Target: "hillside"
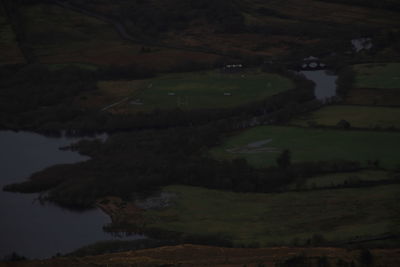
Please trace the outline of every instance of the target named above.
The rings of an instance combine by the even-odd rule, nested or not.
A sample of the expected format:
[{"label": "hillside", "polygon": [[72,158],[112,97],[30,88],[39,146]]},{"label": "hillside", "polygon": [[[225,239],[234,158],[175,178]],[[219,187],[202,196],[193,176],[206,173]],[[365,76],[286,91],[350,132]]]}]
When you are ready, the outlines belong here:
[{"label": "hillside", "polygon": [[[14,1],[4,0],[2,4],[6,7],[8,20],[13,26],[20,47],[31,61],[46,63],[78,62],[96,64],[121,65],[134,64],[164,70],[177,68],[178,63],[168,62],[177,60],[187,64],[212,65],[219,59],[218,55],[250,62],[259,62],[264,57],[280,58],[300,54],[306,55],[311,51],[315,54],[327,54],[351,49],[349,40],[362,36],[379,37],[384,44],[387,33],[391,32],[398,36],[397,10],[390,9],[392,3],[382,4],[384,8],[376,9],[369,5],[352,5],[338,1],[303,0],[299,1],[262,1],[252,0],[230,1],[187,1],[179,0],[157,1],[106,1],[102,0],[90,1],[40,1]],[[162,66],[151,65],[155,63]]]},{"label": "hillside", "polygon": [[[400,7],[395,0],[178,0],[0,0],[0,131],[32,131],[54,137],[79,136],[79,141],[60,148],[86,156],[87,160],[75,163],[53,165],[7,183],[2,189],[8,193],[36,193],[38,201],[82,213],[95,208],[101,209],[112,220],[101,231],[117,234],[136,233],[147,239],[131,243],[105,241],[86,246],[74,252],[66,251],[52,259],[15,262],[0,262],[0,267],[71,266],[300,266],[335,267],[400,266],[399,233],[400,159],[398,155],[400,130]],[[100,133],[108,136],[103,139],[84,139]],[[318,89],[330,93],[317,95]]]},{"label": "hillside", "polygon": [[[10,263],[0,263],[0,267],[51,267],[55,266],[60,267],[74,266],[78,267],[93,266],[123,267],[134,266],[213,266],[289,266],[306,266],[310,267],[317,266],[350,266],[361,263],[362,264],[366,263],[362,256],[362,251],[358,250],[349,250],[333,248],[288,248],[284,247],[255,249],[238,249],[188,245],[183,245],[172,247],[162,247],[158,248],[97,256],[93,256],[78,258],[60,258],[48,260]],[[381,266],[394,267],[400,264],[399,249],[389,250],[382,250],[376,249],[369,252],[372,257],[364,257],[377,266]]]}]

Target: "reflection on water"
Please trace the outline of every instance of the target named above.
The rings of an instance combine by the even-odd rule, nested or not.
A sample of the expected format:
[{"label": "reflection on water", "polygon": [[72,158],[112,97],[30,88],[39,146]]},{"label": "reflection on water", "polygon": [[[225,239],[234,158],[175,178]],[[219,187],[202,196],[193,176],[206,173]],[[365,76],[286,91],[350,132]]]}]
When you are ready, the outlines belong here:
[{"label": "reflection on water", "polygon": [[[108,240],[116,238],[109,234],[103,232],[102,227],[110,222],[109,217],[97,209],[78,213],[62,209],[50,204],[43,206],[35,200],[39,194],[19,194],[0,191],[0,211],[1,215],[0,226],[0,259],[13,251],[30,258],[39,258],[50,257],[58,253],[67,253],[82,246],[102,240]],[[55,164],[64,163],[72,163],[88,159],[76,153],[68,151],[62,151],[57,149],[79,139],[77,138],[51,138],[31,133],[21,132],[17,133],[6,131],[0,131],[0,187],[10,183],[19,182],[29,177],[34,172]],[[134,236],[128,239],[138,238]]]},{"label": "reflection on water", "polygon": [[302,75],[303,73],[307,79],[311,80],[316,84],[315,89],[315,95],[317,99],[321,100],[325,100],[328,98],[336,96],[336,84],[337,76],[329,73],[328,71],[322,70],[318,70],[316,71],[301,71]]}]

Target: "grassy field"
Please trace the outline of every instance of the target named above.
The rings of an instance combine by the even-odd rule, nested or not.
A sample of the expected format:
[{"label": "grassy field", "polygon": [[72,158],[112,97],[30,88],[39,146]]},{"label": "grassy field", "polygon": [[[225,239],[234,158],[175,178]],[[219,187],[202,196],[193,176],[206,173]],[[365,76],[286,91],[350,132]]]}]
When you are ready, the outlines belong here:
[{"label": "grassy field", "polygon": [[356,72],[356,79],[355,88],[370,88],[393,89],[400,89],[400,63],[388,63],[384,64],[362,64],[353,66],[353,68]]},{"label": "grassy field", "polygon": [[[340,159],[351,160],[357,160],[364,164],[369,160],[379,160],[382,166],[390,168],[397,167],[400,163],[400,161],[397,153],[400,148],[399,138],[400,134],[396,133],[361,131],[344,131],[289,127],[265,126],[260,126],[239,133],[229,138],[221,146],[211,150],[211,155],[216,158],[225,159],[230,159],[242,157],[246,158],[249,163],[257,167],[261,167],[275,164],[276,159],[284,149],[289,149],[292,154],[292,162]],[[259,141],[266,141],[263,145],[256,147],[252,144]]]},{"label": "grassy field", "polygon": [[[119,112],[127,112],[150,111],[156,109],[170,109],[178,107],[184,109],[199,109],[224,108],[237,106],[252,102],[261,100],[275,94],[294,88],[294,84],[287,78],[274,74],[251,72],[232,74],[221,73],[217,71],[210,71],[206,72],[201,72],[170,74],[161,76],[150,80],[142,81],[116,81],[102,82],[100,85],[103,91],[103,95],[120,91],[119,98],[123,97],[132,96],[132,100],[136,100],[141,105],[136,105],[128,103],[118,107]],[[225,93],[231,94],[228,97]]]},{"label": "grassy field", "polygon": [[335,126],[342,120],[348,121],[352,127],[365,128],[374,128],[378,127],[385,128],[393,127],[400,128],[400,108],[386,107],[360,106],[332,105],[330,106],[326,106],[316,111],[292,120],[289,124],[300,126],[307,126],[311,124],[314,124],[326,126]]},{"label": "grassy field", "polygon": [[145,212],[146,219],[153,222],[149,226],[174,231],[196,234],[214,234],[219,233],[231,239],[237,244],[252,244],[257,243],[264,246],[293,244],[296,239],[298,244],[303,244],[315,234],[322,234],[327,241],[335,242],[357,238],[365,238],[386,233],[399,232],[400,209],[396,204],[399,200],[399,184],[369,188],[328,190],[303,192],[294,192],[275,194],[249,194],[237,193],[182,186],[170,186],[163,190],[178,195],[171,206],[162,210],[149,210]]},{"label": "grassy field", "polygon": [[313,177],[307,179],[301,184],[294,184],[290,185],[285,188],[286,190],[305,189],[310,190],[308,189],[324,188],[337,186],[341,186],[347,184],[355,184],[360,182],[381,181],[391,179],[395,179],[395,175],[389,172],[377,170],[365,170],[357,172],[341,173],[337,173],[329,174]]},{"label": "grassy field", "polygon": [[353,68],[356,73],[356,78],[354,86],[347,94],[344,102],[345,104],[366,105],[395,106],[400,106],[400,95],[399,91],[400,87],[400,63],[386,63],[384,64],[364,64],[354,65]]}]

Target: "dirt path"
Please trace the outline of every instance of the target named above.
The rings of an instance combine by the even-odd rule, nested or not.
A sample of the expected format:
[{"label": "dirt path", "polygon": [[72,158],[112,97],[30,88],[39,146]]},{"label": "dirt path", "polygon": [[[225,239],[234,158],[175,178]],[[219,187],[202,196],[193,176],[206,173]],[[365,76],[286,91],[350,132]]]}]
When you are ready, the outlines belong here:
[{"label": "dirt path", "polygon": [[109,105],[101,109],[101,111],[107,111],[109,109],[119,105],[129,100],[130,98],[131,100],[131,97],[127,97],[119,101]]},{"label": "dirt path", "polygon": [[233,148],[229,149],[226,149],[227,152],[235,154],[249,154],[267,152],[276,153],[280,153],[281,151],[280,149],[272,147],[266,147],[265,145],[269,144],[273,140],[271,139],[265,139],[267,140],[262,140],[247,144],[247,145],[240,147]]}]

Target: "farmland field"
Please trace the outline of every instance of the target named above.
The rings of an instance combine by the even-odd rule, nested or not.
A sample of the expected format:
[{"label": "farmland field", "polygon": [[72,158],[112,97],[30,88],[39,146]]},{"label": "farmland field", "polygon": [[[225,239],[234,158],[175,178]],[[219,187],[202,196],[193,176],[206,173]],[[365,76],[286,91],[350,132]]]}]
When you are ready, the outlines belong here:
[{"label": "farmland field", "polygon": [[355,105],[362,105],[377,106],[375,105],[384,106],[391,106],[396,107],[400,106],[400,94],[398,89],[391,89],[369,88],[352,88],[347,94],[344,101],[344,104]]},{"label": "farmland field", "polygon": [[335,126],[342,120],[348,121],[352,127],[361,128],[374,128],[378,127],[383,128],[389,128],[391,127],[400,128],[400,108],[392,107],[375,107],[371,106],[331,105],[322,108],[316,111],[292,120],[289,124],[301,126],[307,126],[311,124],[326,126]]},{"label": "farmland field", "polygon": [[[222,146],[215,148],[211,151],[211,155],[216,158],[223,159],[246,158],[249,163],[257,167],[263,167],[276,164],[276,159],[280,154],[282,150],[287,149],[291,151],[293,162],[327,160],[339,159],[359,161],[364,164],[369,160],[379,160],[382,166],[390,168],[394,168],[400,164],[398,153],[400,146],[399,140],[400,134],[389,132],[351,131],[345,131],[289,127],[267,126],[260,126],[239,133],[227,139]],[[262,142],[260,146],[254,146],[258,142]]]},{"label": "farmland field", "polygon": [[396,106],[400,106],[400,63],[387,63],[383,64],[364,64],[354,65],[353,69],[356,73],[355,85],[349,91],[346,95],[344,103],[346,104],[365,105]]},{"label": "farmland field", "polygon": [[[189,109],[218,108],[233,107],[260,100],[272,95],[294,88],[294,84],[287,78],[274,74],[250,72],[235,74],[230,74],[214,71],[212,72],[201,72],[172,74],[164,75],[154,79],[143,81],[136,86],[131,82],[109,82],[107,86],[111,92],[113,86],[123,91],[125,90],[127,96],[137,91],[135,95],[136,102],[140,102],[140,105],[136,105],[128,104],[120,108],[127,112],[148,111],[156,109],[169,109],[176,108]],[[145,87],[141,90],[138,90],[138,86]]]},{"label": "farmland field", "polygon": [[353,66],[353,68],[356,72],[356,81],[355,88],[367,88],[396,89],[400,89],[400,63],[388,63],[384,64],[362,64]]},{"label": "farmland field", "polygon": [[290,185],[283,189],[289,190],[304,189],[308,190],[312,189],[332,187],[339,186],[343,186],[347,184],[356,184],[362,182],[371,182],[382,181],[390,179],[400,179],[400,177],[396,178],[395,174],[389,172],[378,170],[361,170],[363,171],[344,173],[333,173],[309,178],[304,181],[304,183],[298,184],[298,183]]},{"label": "farmland field", "polygon": [[399,185],[389,185],[370,188],[342,189],[302,192],[292,192],[276,194],[252,194],[236,193],[183,186],[168,186],[163,190],[177,195],[171,206],[162,210],[149,210],[145,212],[145,217],[152,222],[147,226],[173,231],[195,234],[220,234],[238,244],[250,245],[256,243],[262,246],[280,245],[303,244],[314,235],[322,233],[325,240],[335,242],[357,238],[366,238],[370,236],[376,236],[387,233],[395,233],[399,231],[399,208],[396,204],[399,200],[398,190],[400,189]]}]

